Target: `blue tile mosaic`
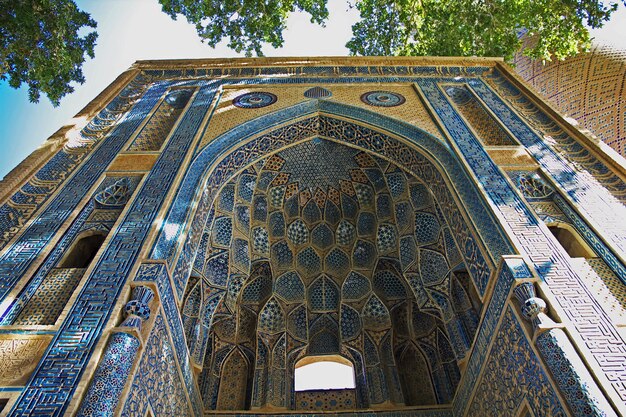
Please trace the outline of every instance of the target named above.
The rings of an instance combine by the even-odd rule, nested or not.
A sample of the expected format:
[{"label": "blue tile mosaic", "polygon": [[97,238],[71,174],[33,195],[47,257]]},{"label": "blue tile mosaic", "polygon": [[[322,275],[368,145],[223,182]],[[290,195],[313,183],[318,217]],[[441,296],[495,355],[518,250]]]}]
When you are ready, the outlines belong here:
[{"label": "blue tile mosaic", "polygon": [[[220,367],[231,362],[235,350],[253,377],[268,380],[266,388],[253,387],[255,400],[267,404],[295,404],[286,394],[293,382],[285,369],[297,360],[286,352],[313,353],[340,353],[351,359],[372,393],[357,391],[357,403],[365,406],[403,397],[390,362],[392,341],[386,333],[397,320],[407,320],[412,307],[391,308],[412,293],[415,309],[426,308],[433,314],[410,323],[426,336],[418,344],[432,369],[434,395],[442,402],[454,401],[454,409],[380,412],[376,415],[461,415],[468,405],[467,415],[516,414],[522,397],[516,390],[522,385],[534,393],[528,404],[535,415],[565,415],[555,389],[506,301],[514,278],[532,278],[527,266],[508,258],[496,282],[477,336],[462,382],[456,362],[469,346],[461,314],[451,304],[470,308],[470,302],[451,286],[449,271],[467,268],[480,296],[486,293],[493,263],[515,251],[500,223],[515,235],[531,231],[541,246],[543,237],[535,232],[537,221],[484,152],[436,83],[450,76],[468,77],[470,87],[516,136],[526,128],[479,77],[487,68],[439,67],[303,67],[297,76],[247,79],[262,74],[282,74],[283,68],[215,68],[147,72],[146,93],[91,153],[102,161],[79,165],[80,158],[55,157],[41,172],[40,178],[58,182],[57,170],[78,172],[59,186],[60,193],[50,198],[35,221],[16,238],[14,246],[0,255],[0,272],[5,271],[4,295],[44,249],[71,212],[78,214],[67,233],[82,229],[93,206],[79,207],[79,203],[135,129],[173,85],[195,91],[154,168],[141,185],[89,277],[11,413],[63,415],[142,248],[169,189],[177,187],[149,257],[164,263],[142,264],[136,280],[157,282],[162,305],[138,362],[122,415],[145,414],[149,408],[157,414],[202,415],[202,397],[209,408],[223,403],[218,386]],[[447,144],[412,126],[371,111],[327,100],[310,100],[243,123],[199,149],[192,148],[219,84],[313,83],[321,75],[330,83],[372,82],[415,82],[457,146],[453,152]],[[349,157],[341,168],[349,174],[345,182],[331,181],[327,188],[299,189],[285,201],[290,185],[270,186],[283,162],[257,163],[268,154],[317,136],[306,144],[312,149],[329,148]],[[536,270],[548,283],[567,268],[549,245],[546,259],[529,250]],[[32,204],[32,194],[50,196],[55,189],[28,183],[14,198],[15,204]],[[620,272],[623,266],[594,233],[587,237]],[[190,281],[204,289],[197,301],[179,305]],[[161,356],[165,386],[154,384],[155,371],[147,360]],[[510,389],[502,377],[521,374],[537,376]],[[508,361],[505,373],[498,357],[512,348],[521,359]],[[256,100],[254,95],[235,101],[250,108],[276,101]],[[569,409],[582,410],[591,400],[576,402],[575,395],[565,394]],[[191,365],[213,364],[196,384]],[[369,278],[379,254],[394,258]],[[568,201],[583,197],[558,178]],[[304,95],[330,98],[330,89],[314,87]],[[502,207],[514,207],[517,224],[504,214],[492,214]],[[235,323],[249,330],[240,332],[242,347],[234,348]],[[386,102],[387,92],[373,92],[367,103]],[[196,153],[185,173],[180,172],[184,158]],[[271,267],[257,269],[265,256],[275,260]],[[496,332],[503,334],[489,351],[486,346]],[[247,305],[233,316],[240,295]],[[493,405],[496,390],[507,400]],[[24,211],[13,216],[21,221],[32,215]],[[482,187],[475,184],[467,169],[473,170]],[[197,78],[229,76],[218,82]],[[263,340],[255,338],[256,317]],[[187,81],[160,80],[184,75]],[[3,233],[14,225],[0,223]],[[428,184],[414,183],[413,175]],[[358,352],[365,350],[364,364]]]},{"label": "blue tile mosaic", "polygon": [[[11,413],[20,414],[35,412],[40,407],[45,407],[49,414],[61,413],[67,405],[88,360],[119,294],[159,208],[164,199],[163,184],[171,183],[180,165],[171,161],[180,160],[189,148],[193,136],[188,133],[197,131],[207,108],[213,96],[213,89],[207,88],[198,93],[166,146],[153,171],[149,174],[132,202],[128,212],[122,220],[122,226],[116,230],[77,298],[67,314],[69,318],[62,323],[48,350],[31,378],[31,383],[22,393]],[[123,144],[121,139],[130,134],[140,121],[135,118],[128,116],[129,125],[120,124],[105,140],[110,146],[99,146],[94,152],[89,164],[82,167],[83,173],[68,180],[65,187],[73,191],[57,196],[44,210],[49,218],[48,223],[39,223],[48,232],[32,230],[22,235],[27,240],[30,232],[36,237],[40,247],[61,223],[59,219],[67,217],[88,188],[95,182],[94,174],[99,175]],[[136,107],[138,112],[146,112],[167,87],[167,83],[161,83],[149,90],[150,99],[142,100]],[[72,368],[68,370],[63,363],[68,354],[75,358]],[[44,395],[50,399],[45,405],[32,400]],[[12,266],[6,277],[20,273],[20,267]],[[2,267],[10,266],[5,260],[0,260]],[[78,339],[69,335],[80,334]],[[4,255],[12,256],[13,250]],[[10,285],[10,278],[3,282]],[[64,375],[60,381],[58,375]],[[102,152],[100,160],[97,155]],[[42,221],[46,215],[42,214]]]}]

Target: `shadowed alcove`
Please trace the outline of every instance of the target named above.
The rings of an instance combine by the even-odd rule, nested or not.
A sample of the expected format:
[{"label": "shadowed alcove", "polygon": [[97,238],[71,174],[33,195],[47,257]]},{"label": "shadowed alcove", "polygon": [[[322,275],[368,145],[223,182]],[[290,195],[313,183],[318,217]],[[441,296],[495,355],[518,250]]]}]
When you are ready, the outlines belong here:
[{"label": "shadowed alcove", "polygon": [[[456,243],[454,233],[427,184],[392,163],[373,154],[317,136],[260,159],[223,186],[214,201],[184,298],[183,320],[189,348],[195,358],[202,358],[199,384],[206,409],[318,409],[333,410],[445,404],[451,403],[478,326],[481,302]],[[354,372],[355,388],[296,391],[294,381],[296,368],[308,358],[342,358]]]}]

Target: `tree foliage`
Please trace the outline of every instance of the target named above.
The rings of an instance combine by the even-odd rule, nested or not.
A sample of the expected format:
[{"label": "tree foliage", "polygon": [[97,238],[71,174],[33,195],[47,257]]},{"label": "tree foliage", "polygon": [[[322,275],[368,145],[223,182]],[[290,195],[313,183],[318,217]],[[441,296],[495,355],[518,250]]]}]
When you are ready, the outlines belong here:
[{"label": "tree foliage", "polygon": [[186,17],[189,22],[194,24],[200,37],[213,48],[224,38],[229,38],[228,46],[237,52],[245,52],[247,56],[251,56],[253,52],[257,55],[262,56],[262,44],[267,43],[276,48],[281,47],[284,41],[282,34],[286,26],[286,20],[290,13],[297,10],[306,12],[310,14],[312,23],[323,24],[328,16],[326,0],[159,0],[162,6],[163,11],[175,19],[179,13]]},{"label": "tree foliage", "polygon": [[[575,54],[590,47],[588,27],[597,28],[607,21],[618,5],[615,1],[587,0],[353,0],[362,18],[353,27],[353,38],[346,44],[352,54],[368,55],[503,56],[509,61],[521,47],[526,55],[544,60],[559,59]],[[96,22],[89,15],[78,8],[73,0],[0,0],[0,78],[16,89],[26,83],[31,101],[38,101],[42,92],[57,106],[61,98],[74,90],[72,84],[85,82],[82,67],[86,55],[93,58],[97,33],[88,29],[96,27]],[[289,13],[302,11],[310,14],[312,23],[323,25],[328,17],[327,0],[158,0],[164,12],[174,19],[181,15],[194,25],[200,37],[214,48],[224,38],[233,50],[261,56],[263,43],[278,48],[284,44],[283,33]],[[524,45],[518,36],[523,30],[526,34]]]},{"label": "tree foliage", "polygon": [[89,57],[94,58],[94,47],[97,34],[93,32],[80,36],[82,27],[95,28],[97,23],[86,13],[80,10],[72,0],[0,0],[0,79],[7,80],[11,87],[18,88],[24,83],[28,86],[29,99],[33,102],[38,102],[41,93],[45,94],[56,107],[61,98],[74,90],[71,82],[84,83],[85,79],[82,70],[86,53]]},{"label": "tree foliage", "polygon": [[[356,0],[355,5],[362,19],[352,26],[354,36],[346,45],[352,54],[365,55],[421,55],[444,56],[501,56],[510,61],[518,49],[523,48],[523,53],[535,59],[550,60],[554,58],[561,59],[590,48],[590,35],[585,24],[592,28],[600,27],[617,8],[618,4],[614,2],[609,3],[596,0],[372,0]],[[519,38],[520,31],[526,33],[524,45]]]}]

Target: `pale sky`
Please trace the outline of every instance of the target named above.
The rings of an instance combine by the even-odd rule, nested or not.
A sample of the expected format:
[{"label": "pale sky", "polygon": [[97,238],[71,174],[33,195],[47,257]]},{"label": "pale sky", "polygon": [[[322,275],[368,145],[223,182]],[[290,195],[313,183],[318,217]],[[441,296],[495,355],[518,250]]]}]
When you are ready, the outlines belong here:
[{"label": "pale sky", "polygon": [[[77,0],[79,8],[89,13],[98,24],[97,31],[99,35],[94,60],[87,60],[83,67],[87,83],[77,86],[75,92],[62,99],[60,107],[54,108],[44,95],[37,104],[29,103],[26,88],[14,90],[5,83],[0,83],[0,177],[2,177],[69,120],[118,76],[137,60],[186,58],[235,57],[239,55],[225,47],[226,41],[214,49],[200,42],[194,27],[182,16],[175,22],[162,11],[157,0]],[[277,50],[265,46],[264,53],[268,56],[302,56],[347,55],[348,51],[344,46],[351,36],[351,26],[359,16],[355,10],[348,11],[346,0],[328,0],[329,17],[325,28],[310,23],[308,14],[295,13],[290,16],[287,29],[283,34],[285,41],[284,48]]]},{"label": "pale sky", "polygon": [[[76,91],[62,100],[60,107],[54,108],[45,96],[37,104],[29,103],[26,88],[14,90],[4,82],[0,83],[0,174],[1,178],[71,118],[121,73],[137,60],[147,59],[233,57],[238,55],[224,46],[225,42],[213,49],[201,43],[192,25],[188,24],[184,18],[174,21],[161,10],[157,0],[77,0],[78,7],[90,14],[98,23],[97,31],[99,35],[95,52],[95,59],[86,61],[83,68],[87,82],[76,87]],[[310,23],[308,14],[296,13],[290,16],[287,29],[284,33],[285,44],[282,49],[264,48],[266,56],[344,56],[349,53],[344,44],[351,38],[351,26],[358,18],[358,12],[349,9],[345,0],[328,0],[330,16],[325,28]],[[596,38],[626,50],[626,9],[622,6],[603,30],[593,33]]]}]

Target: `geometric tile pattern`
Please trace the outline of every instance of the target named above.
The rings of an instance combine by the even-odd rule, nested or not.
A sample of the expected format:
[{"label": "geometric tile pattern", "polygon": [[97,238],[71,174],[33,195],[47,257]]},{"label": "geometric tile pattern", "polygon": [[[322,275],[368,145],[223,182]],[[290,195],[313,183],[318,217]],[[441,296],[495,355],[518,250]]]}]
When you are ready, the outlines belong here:
[{"label": "geometric tile pattern", "polygon": [[602,306],[612,321],[616,324],[623,325],[626,321],[626,286],[607,265],[601,258],[589,258],[582,263],[580,273],[581,273],[585,284],[594,295],[594,297]]},{"label": "geometric tile pattern", "polygon": [[[496,281],[490,303],[485,305],[480,327],[475,338],[475,346],[487,346],[498,329],[500,319],[505,311],[505,307],[510,296],[511,288],[517,279],[531,278],[532,274],[523,260],[517,256],[504,258],[501,269]],[[487,349],[478,349],[470,356],[458,391],[456,395],[453,407],[455,415],[462,414],[470,402],[475,387],[479,385],[483,367],[490,353]]]},{"label": "geometric tile pattern", "polygon": [[356,405],[355,390],[353,389],[341,389],[343,390],[317,391],[312,390],[304,391],[300,391],[296,393],[296,405],[297,409],[306,410],[313,410],[317,411],[324,410],[347,410],[354,409]]},{"label": "geometric tile pattern", "polygon": [[86,269],[78,268],[54,268],[48,274],[26,306],[12,323],[14,325],[53,325],[60,314],[62,310],[66,307],[67,303],[83,274]]},{"label": "geometric tile pattern", "polygon": [[135,357],[140,347],[140,342],[136,336],[126,333],[120,332],[112,335],[103,354],[100,365],[97,369],[94,379],[90,385],[78,414],[82,417],[88,417],[102,415],[112,414],[117,406],[117,402],[126,383],[133,365]]},{"label": "geometric tile pattern", "polygon": [[372,106],[394,107],[403,104],[406,100],[402,95],[395,93],[387,91],[374,91],[365,93],[361,97],[361,101]]},{"label": "geometric tile pattern", "polygon": [[142,323],[150,318],[150,308],[148,304],[154,299],[154,291],[148,287],[138,286],[132,289],[131,299],[124,308],[126,318],[120,326],[128,328],[132,328],[137,331],[134,335],[129,332],[114,332],[108,341],[99,364],[90,383],[78,414],[85,417],[112,413],[117,407],[122,391],[128,380],[140,346],[140,334]]},{"label": "geometric tile pattern", "polygon": [[[118,204],[127,199],[134,191],[141,178],[140,176],[124,177],[122,178],[111,176],[103,180],[94,193],[94,197],[84,208],[48,256],[43,264],[29,281],[21,293],[4,312],[1,324],[11,324],[25,307],[31,312],[21,318],[28,320],[28,316],[37,316],[40,309],[45,309],[49,302],[49,297],[45,295],[48,290],[39,289],[43,282],[48,279],[48,274],[54,274],[54,270],[60,265],[63,258],[76,242],[79,235],[85,233],[91,233],[95,232],[106,235],[119,216],[121,208]],[[59,283],[64,289],[59,293],[59,297],[56,307],[50,307],[57,312],[47,317],[38,317],[36,321],[43,320],[42,324],[53,324],[82,277],[70,273],[72,284],[66,283],[64,277]],[[124,199],[115,201],[114,208],[96,209],[97,203],[96,198],[112,188],[117,188],[121,183],[124,191],[121,195]],[[30,300],[37,292],[47,301],[43,304],[36,300],[29,308]],[[60,286],[54,285],[55,291],[61,290]],[[55,282],[53,276],[51,282]]]},{"label": "geometric tile pattern", "polygon": [[[125,88],[80,131],[78,139],[69,142],[46,162],[31,179],[26,182],[11,198],[0,207],[0,248],[4,247],[8,242],[46,201],[57,189],[64,195],[63,201],[52,202],[58,210],[55,222],[59,227],[61,217],[66,218],[101,174],[136,128],[141,124],[158,97],[149,93],[141,97],[147,86],[142,76],[139,76]],[[77,179],[65,181],[87,155],[92,155],[92,163],[78,168]],[[134,116],[122,126],[115,125],[126,112]],[[37,240],[29,244],[41,245],[46,242],[46,235],[40,235],[41,242]],[[95,149],[95,145],[101,142],[105,137],[109,140],[99,149]],[[152,93],[162,93],[157,88]]]},{"label": "geometric tile pattern", "polygon": [[[415,300],[414,291],[434,287],[429,307],[437,311],[433,320],[440,324],[419,333],[422,338],[435,337],[434,341],[423,340],[425,350],[434,349],[437,357],[429,357],[429,366],[435,373],[437,398],[432,397],[430,404],[450,401],[457,383],[456,359],[464,356],[476,329],[475,317],[464,289],[458,289],[446,278],[451,266],[461,268],[462,262],[458,254],[448,262],[447,255],[456,253],[456,245],[443,240],[452,240],[446,221],[438,218],[436,202],[425,185],[393,164],[376,159],[369,154],[325,139],[313,139],[298,144],[263,159],[247,168],[216,195],[214,209],[216,220],[205,229],[208,245],[200,254],[205,260],[195,260],[203,289],[198,294],[228,290],[226,309],[211,311],[213,324],[205,337],[195,330],[203,327],[195,317],[203,317],[203,302],[197,300],[195,288],[185,296],[183,309],[189,348],[206,337],[222,349],[239,347],[250,351],[254,362],[260,361],[258,344],[265,339],[271,351],[273,341],[286,336],[300,342],[285,349],[285,355],[302,354],[339,353],[342,340],[350,343],[356,353],[364,349],[355,345],[368,333],[373,341],[369,348],[377,358],[396,346],[417,343],[408,335],[384,342],[380,338],[393,328],[390,312],[392,307]],[[392,355],[368,365],[366,399],[359,399],[359,407],[389,400],[402,403],[402,390],[396,377],[396,359]],[[234,407],[224,399],[235,398],[240,405],[241,386],[233,383],[230,392],[224,386],[215,392],[217,381],[229,379],[223,354],[207,352],[208,356],[195,358],[196,363],[205,362],[203,394],[206,407],[222,409]],[[292,391],[276,396],[273,384],[290,382],[292,370],[284,365],[257,365],[254,375],[268,371],[272,378],[257,376],[250,382],[254,386],[252,403],[281,406],[298,403]],[[395,226],[395,203],[405,204],[413,219],[402,232],[404,240],[420,237],[411,261],[400,267],[398,231]],[[247,219],[247,227],[231,229],[239,209],[254,213],[268,195],[272,202],[264,215]],[[234,189],[233,212],[221,208],[222,194]],[[420,318],[409,318],[420,307],[400,312],[403,321],[419,327]],[[405,191],[390,193],[387,177],[405,185]],[[423,277],[410,285],[404,271],[421,276],[417,258],[422,260]],[[242,262],[241,242],[253,241],[252,253],[246,250],[246,260]],[[267,275],[254,279],[261,264]],[[284,218],[289,219],[284,233],[277,230],[276,222],[284,229]],[[393,370],[387,377],[381,373],[385,365]],[[271,194],[277,187],[285,187],[286,192]],[[216,255],[226,259],[225,263],[215,263]],[[439,263],[429,258],[431,253],[442,259]],[[227,281],[215,280],[216,276],[228,277]],[[261,398],[260,390],[266,390],[268,396]],[[458,353],[451,353],[452,344]],[[267,228],[277,232],[262,232]]]},{"label": "geometric tile pattern", "polygon": [[[467,127],[459,122],[455,112],[434,81],[418,80],[420,87],[437,112],[486,190],[496,209],[500,211],[522,249],[535,265],[540,276],[547,282],[561,307],[586,342],[580,348],[586,349],[610,380],[614,395],[626,402],[626,366],[615,367],[604,359],[609,354],[613,359],[622,358],[626,364],[626,345],[617,331],[611,326],[608,318],[584,286],[579,277],[543,229],[537,228],[537,222],[527,206],[517,196],[488,157],[476,138],[468,131]],[[508,116],[508,129],[528,148],[546,148],[542,156],[537,158],[541,164],[542,159],[555,161],[554,174],[565,179],[574,178],[577,174],[568,167],[573,176],[568,176],[560,168],[565,166],[565,162],[561,159],[524,124],[520,122],[518,116],[511,114],[511,110],[481,81],[471,80],[470,85],[478,96],[495,112],[503,115],[501,120],[506,124]],[[597,326],[604,328],[605,332],[597,333]],[[572,294],[587,294],[583,297],[572,297]]]},{"label": "geometric tile pattern", "polygon": [[[565,131],[547,115],[523,95],[506,78],[493,76],[478,83],[472,83],[472,87],[491,109],[501,115],[503,122],[508,123],[508,128],[526,147],[542,168],[551,174],[565,193],[570,203],[575,202],[587,220],[592,224],[617,246],[622,253],[626,253],[626,226],[619,219],[626,215],[626,185],[622,179],[611,171],[609,167],[576,139]],[[525,120],[521,123],[520,116],[512,111],[518,112]],[[545,142],[541,137],[550,137]]]},{"label": "geometric tile pattern", "polygon": [[596,232],[592,230],[572,208],[566,200],[553,190],[538,173],[526,171],[509,171],[508,173],[538,216],[546,223],[560,222],[568,224],[580,235],[593,250],[613,271],[622,281],[626,284],[626,269],[613,253],[598,236]]},{"label": "geometric tile pattern", "polygon": [[[159,241],[152,256],[159,258],[163,256],[168,256],[164,254],[171,251],[171,245],[176,239],[179,228],[174,228],[175,232],[166,238]],[[468,264],[469,271],[474,279],[477,280],[477,284],[483,292],[486,284],[487,276],[484,275],[485,269],[473,261]],[[488,235],[488,246],[495,251],[505,251],[506,245],[502,243],[500,232],[496,232]],[[460,218],[456,217],[452,222],[457,236],[463,236],[461,239],[465,242],[469,239],[468,230],[464,229],[463,223],[459,222]],[[441,198],[445,201],[445,206],[450,209],[444,210],[444,213],[450,213],[450,210],[454,210],[454,204],[445,193],[447,193],[447,189],[443,183],[441,183],[442,188],[436,187],[437,193],[442,192]],[[353,186],[344,190],[351,199],[347,199],[342,195],[339,200],[342,207],[350,208],[350,205],[354,206],[354,195]],[[188,185],[183,186],[180,195],[175,203],[176,210],[172,210],[178,212],[181,210],[185,210],[182,206],[178,209],[178,199],[183,198],[189,192],[185,190],[193,190],[193,181],[196,181],[189,176],[189,179]],[[334,130],[339,126],[334,126],[335,122],[329,122],[331,121],[323,118],[323,122],[319,128],[322,129],[329,129],[329,135],[335,135]],[[433,170],[427,171],[422,171],[422,167],[416,161],[411,163],[411,169],[416,171],[417,173],[424,172],[428,175],[434,174]],[[200,235],[199,223],[197,226],[193,224],[189,242],[194,242],[196,238],[194,237]],[[471,249],[472,253],[471,257],[481,256],[471,242],[468,247],[466,243],[463,243],[460,247]],[[302,192],[300,196],[300,203],[307,203],[312,196],[309,197],[309,192]],[[493,227],[493,223],[490,223],[488,219],[483,218],[478,221],[481,227]],[[209,208],[203,204],[208,204],[208,200],[203,200],[199,213],[205,212]],[[205,191],[204,195],[207,196],[214,192],[215,188],[211,186]],[[303,123],[305,131],[311,126],[311,123],[306,119]],[[275,136],[282,137],[283,131],[272,133],[269,136]],[[286,203],[293,205],[292,203],[296,197],[293,197],[286,200]],[[479,200],[470,201],[470,204],[481,204]],[[217,171],[216,175],[220,176],[224,174],[221,169]],[[287,207],[287,211],[292,216],[293,209]],[[362,132],[358,135],[370,135],[370,132]],[[320,106],[323,103],[326,105],[331,105],[329,102],[320,102]],[[197,161],[199,164],[202,158],[198,157]],[[359,203],[367,204],[366,200]],[[247,152],[246,154],[251,156],[251,152]],[[167,221],[175,221],[175,219],[173,218]],[[338,140],[342,138],[342,136],[338,136]],[[499,244],[493,244],[498,240]],[[290,129],[289,132],[294,131],[294,129]],[[362,126],[356,129],[363,129]],[[280,145],[281,141],[275,144]],[[308,205],[309,209],[313,205]],[[226,160],[222,163],[227,164]],[[375,139],[375,135],[372,139]],[[193,168],[191,172],[194,172]],[[182,288],[182,282],[180,286]]]},{"label": "geometric tile pattern", "polygon": [[[19,330],[12,332],[6,332],[0,336],[0,361],[2,365],[0,372],[0,384],[4,387],[24,386],[46,349],[51,339],[51,335],[36,335]],[[5,392],[11,390],[11,388],[4,388]]]},{"label": "geometric tile pattern", "polygon": [[485,146],[497,146],[516,145],[516,143],[506,131],[486,112],[482,106],[469,90],[464,86],[445,86],[445,92],[452,100],[455,106],[464,117],[468,119],[469,123]]},{"label": "geometric tile pattern", "polygon": [[244,354],[235,348],[224,363],[224,369],[220,386],[217,403],[218,408],[224,410],[239,410],[245,408],[248,370],[249,365]]},{"label": "geometric tile pattern", "polygon": [[[527,399],[534,415],[565,417],[568,414],[561,405],[554,387],[543,368],[539,359],[531,348],[519,322],[508,306],[497,334],[494,338],[495,342],[491,350],[483,375],[472,400],[468,415],[477,417],[491,415],[516,417],[518,409],[522,400]],[[492,394],[498,392],[497,397]]]},{"label": "geometric tile pattern", "polygon": [[[11,250],[0,255],[0,273],[3,279],[0,285],[0,297],[4,298],[6,294],[46,245],[64,221],[76,210],[79,203],[98,180],[104,171],[156,102],[163,93],[162,86],[149,90],[128,112],[130,106],[145,88],[141,79],[136,84],[132,83],[125,89],[91,122],[81,132],[81,139],[76,143],[70,143],[49,160],[36,175],[36,179],[31,181],[40,184],[37,188],[28,191],[28,198],[9,204],[3,205],[0,211],[8,210],[0,216],[0,228],[3,237],[0,241],[0,247],[19,231],[21,236],[12,243]],[[58,186],[58,193],[53,196],[49,203],[37,216],[37,221],[24,229],[19,226],[34,213],[34,209],[40,207]],[[88,154],[91,156],[89,163],[78,166],[75,176],[69,176],[75,165]],[[126,123],[115,125],[116,120],[127,110],[130,118]],[[96,141],[101,140],[102,144],[86,154]],[[28,208],[27,212],[23,212],[23,207],[19,204],[26,204]],[[12,199],[19,198],[20,191]]]},{"label": "geometric tile pattern", "polygon": [[124,178],[112,185],[106,188],[95,196],[94,199],[98,208],[106,208],[115,209],[113,208],[122,209],[130,196],[129,193],[129,184],[127,178]]},{"label": "geometric tile pattern", "polygon": [[161,147],[183,110],[191,95],[192,90],[176,90],[179,94],[182,92],[188,92],[174,106],[170,103],[167,97],[161,102],[153,115],[145,126],[140,132],[129,147],[127,151],[158,151]]},{"label": "geometric tile pattern", "polygon": [[[162,314],[157,314],[151,334],[141,355],[136,372],[131,384],[129,394],[121,414],[123,416],[146,415],[150,406],[151,410],[157,410],[164,415],[191,416],[195,415],[187,403],[185,391],[178,376],[177,366],[174,358],[170,353],[172,348],[165,322]],[[152,364],[153,358],[162,358],[163,361],[158,368]]]},{"label": "geometric tile pattern", "polygon": [[316,86],[307,90],[303,93],[306,98],[327,98],[332,96],[332,93],[328,90],[324,88]]},{"label": "geometric tile pattern", "polygon": [[[280,153],[281,159],[286,161],[281,171],[291,173],[293,177],[297,178],[299,191],[304,191],[308,189],[312,194],[318,187],[325,191],[330,185],[336,189],[340,188],[339,180],[349,178],[351,170],[359,167],[353,158],[357,151],[334,142],[320,139],[314,139],[295,147],[289,148]],[[294,178],[290,178],[290,183],[294,182]]]},{"label": "geometric tile pattern", "polygon": [[[175,379],[182,375],[182,383],[188,397],[191,401],[192,414],[196,416],[202,413],[200,396],[195,387],[194,375],[191,367],[192,363],[190,356],[194,351],[190,352],[185,344],[183,324],[175,301],[174,290],[171,284],[171,278],[163,263],[152,264],[146,263],[140,266],[134,281],[139,282],[154,282],[159,292],[164,319],[166,323],[166,330],[169,335],[170,346],[167,346],[167,341],[158,331],[158,313],[155,322],[156,332],[154,337],[164,342],[164,350],[168,352],[168,356],[174,359],[176,366],[176,376],[169,377]],[[153,367],[152,356],[146,356],[144,360],[148,366]],[[213,299],[221,299],[220,294],[213,294]],[[206,344],[195,346],[199,349],[206,348]],[[214,306],[209,295],[208,305]],[[140,395],[144,392],[142,389]]]},{"label": "geometric tile pattern", "polygon": [[591,376],[586,370],[581,360],[573,349],[567,336],[562,329],[552,329],[539,335],[536,343],[539,350],[542,354],[562,394],[567,400],[570,407],[575,415],[586,416],[603,416],[609,414],[604,410],[610,410],[610,406],[595,384],[589,383]]},{"label": "geometric tile pattern", "polygon": [[[190,146],[193,137],[206,113],[206,107],[213,97],[213,89],[201,88],[170,138],[151,172],[147,175],[135,198],[127,209],[130,214],[120,220],[127,225],[119,228],[109,238],[109,243],[101,252],[101,256],[91,275],[85,278],[85,283],[76,302],[70,307],[68,317],[60,326],[58,332],[65,336],[53,339],[50,347],[32,376],[33,383],[25,388],[14,408],[14,413],[21,414],[34,412],[44,405],[32,400],[45,395],[48,399],[45,406],[47,414],[61,414],[67,406],[104,327],[122,288],[129,275],[143,242],[152,226],[158,208],[164,200],[163,186],[172,182],[180,167],[180,162]],[[34,239],[46,241],[85,195],[85,191],[93,186],[97,177],[125,142],[145,114],[163,94],[169,83],[163,83],[152,87],[130,112],[138,112],[138,119],[131,117],[132,123],[118,125],[93,152],[90,164],[83,165],[78,169],[85,170],[84,174],[71,177],[64,185],[73,191],[56,197],[45,208],[38,228],[24,231],[20,238],[26,241]],[[8,274],[3,273],[5,285],[10,285],[12,273],[20,276],[21,267],[10,267]],[[69,354],[73,359],[72,366],[68,368],[66,360]],[[11,266],[0,259],[0,270]],[[80,197],[73,200],[72,193],[80,193]],[[80,333],[80,338],[66,335]],[[20,244],[13,247],[19,254]],[[15,256],[11,250],[5,256]],[[29,256],[35,255],[37,251],[30,251]],[[68,204],[72,209],[66,212]],[[52,227],[45,225],[50,222]]]},{"label": "geometric tile pattern", "polygon": [[247,93],[236,97],[233,101],[233,105],[237,107],[251,109],[264,107],[272,104],[276,102],[277,98],[274,94],[265,92],[254,92],[252,93]]},{"label": "geometric tile pattern", "polygon": [[623,65],[626,55],[623,50],[606,45],[594,44],[589,52],[579,54],[566,60],[543,63],[535,62],[520,54],[515,55],[516,70],[521,77],[552,103],[559,112],[575,119],[623,156],[626,157],[625,134],[626,128],[623,116],[625,109],[623,100],[624,94],[623,80],[626,73]]},{"label": "geometric tile pattern", "polygon": [[[544,153],[535,157],[546,170],[557,173],[554,200],[562,214],[576,222],[559,199],[582,201],[582,214],[597,226],[611,212],[597,214],[587,203],[612,197],[623,200],[625,188],[598,162],[556,131],[554,143],[542,144],[501,98],[517,103],[519,93],[495,95],[488,85],[504,89],[500,74],[485,67],[301,67],[287,77],[254,78],[259,74],[283,73],[283,68],[202,69],[143,72],[81,132],[83,143],[59,152],[0,209],[2,244],[16,237],[0,256],[1,292],[4,298],[43,252],[51,254],[27,286],[9,322],[31,307],[25,301],[41,299],[58,257],[49,244],[63,225],[72,223],[60,246],[87,226],[113,230],[64,321],[56,328],[48,349],[15,404],[12,415],[65,413],[81,378],[89,378],[94,370],[87,367],[111,315],[169,191],[178,188],[161,224],[151,254],[159,263],[142,265],[136,280],[157,282],[161,306],[137,362],[134,354],[105,353],[105,361],[116,355],[117,377],[136,368],[122,415],[153,413],[201,415],[198,385],[207,408],[240,403],[249,389],[252,404],[296,408],[292,372],[295,361],[314,352],[340,354],[352,362],[357,375],[356,406],[366,407],[385,402],[402,403],[409,374],[428,374],[418,392],[431,393],[430,403],[451,403],[460,415],[472,397],[475,415],[506,415],[521,402],[520,387],[544,388],[525,400],[534,415],[558,415],[563,410],[510,308],[506,310],[491,351],[487,353],[513,279],[531,277],[527,268],[511,269],[512,279],[501,274],[478,331],[475,350],[462,376],[457,362],[467,350],[478,320],[471,313],[487,290],[493,264],[513,249],[497,221],[505,223],[560,301],[564,295],[554,283],[562,277],[576,294],[588,294],[556,250],[537,232],[536,218],[493,165],[472,133],[491,140],[502,134],[511,135],[528,148],[537,145]],[[255,99],[242,113],[250,113],[250,120],[211,141],[186,165],[204,121],[219,85],[232,82],[293,83],[315,85],[317,81],[383,83],[391,78],[396,82],[412,82],[443,122],[456,150],[416,128],[374,112],[329,100],[305,100],[297,105],[270,113],[265,119],[255,118]],[[111,229],[113,217],[96,215],[92,202],[79,207],[110,163],[149,117],[165,143],[159,158],[126,209],[118,227]],[[591,358],[601,358],[608,345],[619,360],[622,348],[609,325],[602,341],[595,335]],[[451,85],[452,79],[476,99],[467,112],[465,99],[453,104],[440,85]],[[220,373],[237,351],[236,381],[219,386]],[[587,189],[572,187],[579,179],[562,166],[579,166],[592,178]],[[524,119],[545,136],[546,116],[535,112]],[[49,306],[57,310],[69,292],[61,289],[67,280],[49,288],[59,302]],[[452,415],[450,408],[411,411],[410,415]],[[573,410],[585,408],[569,390],[561,387]],[[604,310],[583,318],[591,322],[608,323]],[[620,249],[620,224],[607,238]],[[621,380],[619,371],[608,373],[619,396]],[[425,361],[406,361],[400,352],[417,352]],[[574,331],[584,332],[581,317],[570,316]],[[299,169],[316,166],[315,156],[324,158],[326,170]],[[464,159],[482,187],[478,187],[458,159]],[[204,366],[197,385],[190,364]],[[126,381],[119,377],[111,388],[121,394]],[[125,200],[122,183],[110,195]],[[557,272],[540,267],[544,255]],[[616,257],[601,255],[613,271]],[[478,376],[493,384],[481,392]],[[285,155],[307,147],[296,159]],[[529,180],[532,194],[543,190]],[[181,92],[163,98],[172,87]],[[567,315],[578,307],[562,306]],[[36,212],[35,221],[19,229]],[[80,164],[89,150],[89,163]],[[333,167],[334,157],[345,162]],[[176,110],[166,115],[166,105]]]}]

